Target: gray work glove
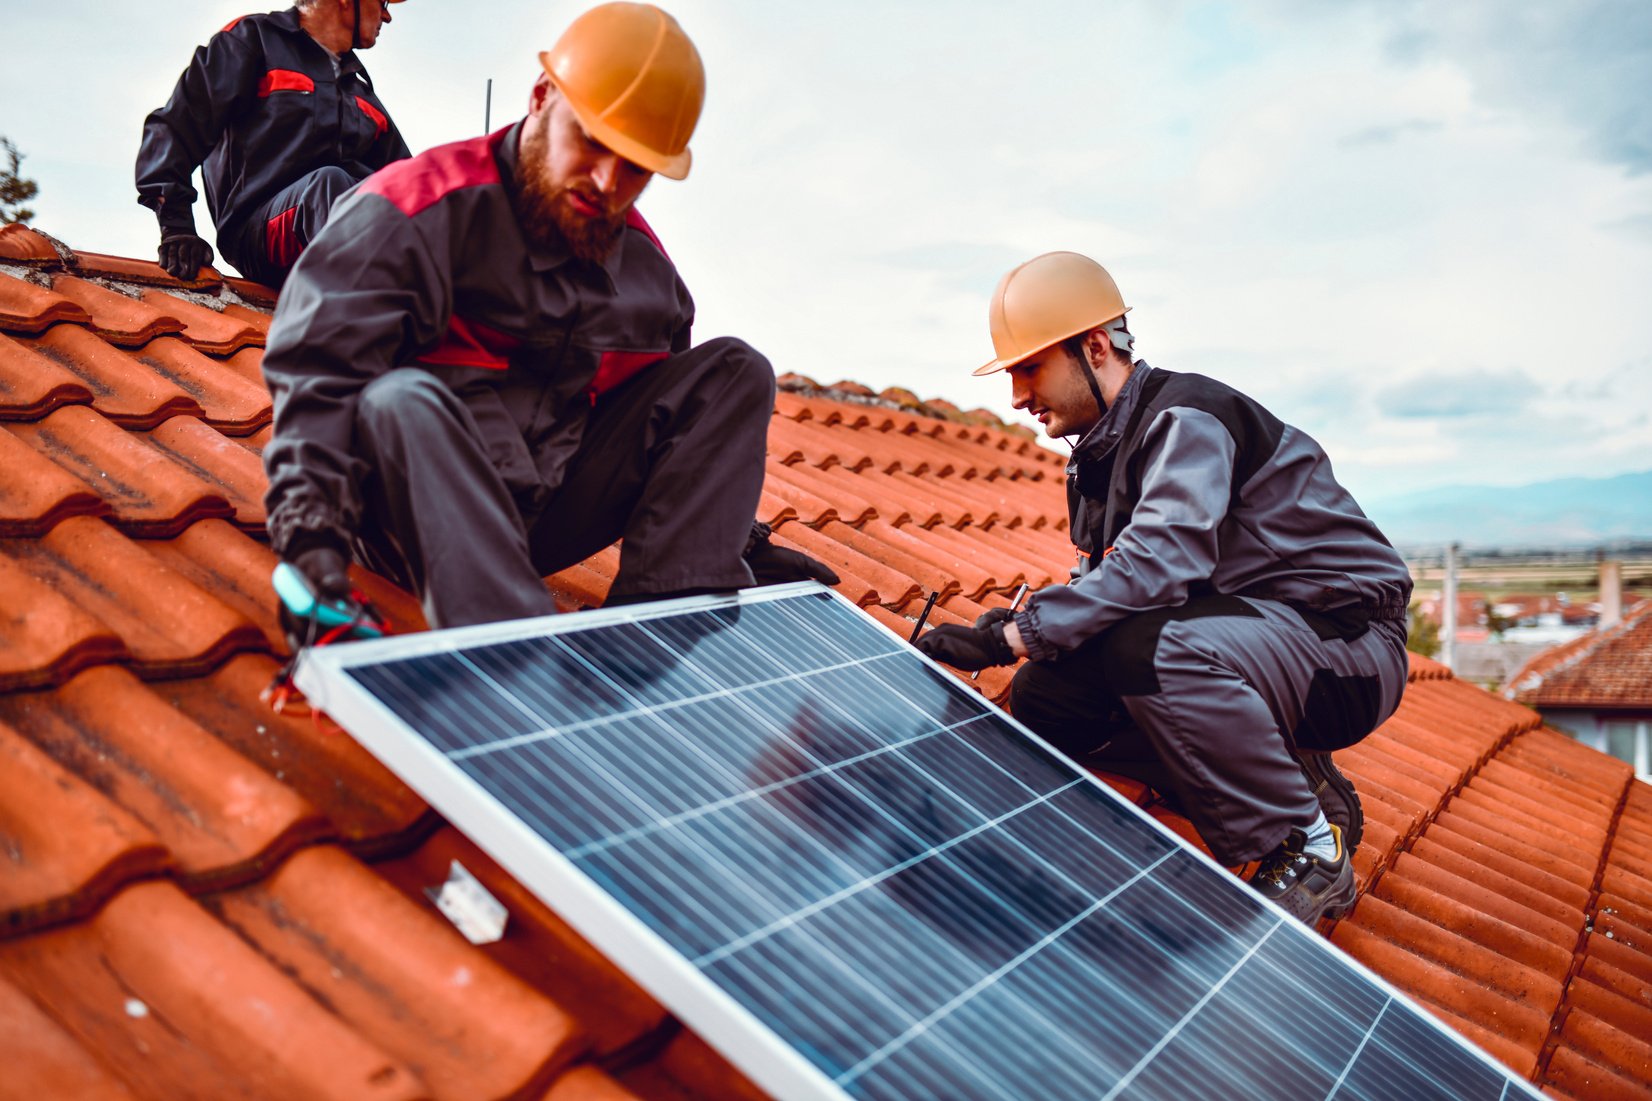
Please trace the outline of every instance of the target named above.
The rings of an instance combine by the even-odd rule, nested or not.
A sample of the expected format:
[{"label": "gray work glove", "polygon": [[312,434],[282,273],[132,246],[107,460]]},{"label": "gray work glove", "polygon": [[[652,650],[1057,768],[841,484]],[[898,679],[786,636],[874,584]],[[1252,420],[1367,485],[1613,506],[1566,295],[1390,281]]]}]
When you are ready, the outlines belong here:
[{"label": "gray work glove", "polygon": [[170,229],[164,231],[158,251],[159,264],[168,274],[181,281],[193,281],[202,267],[210,265],[215,254],[209,244],[190,230]]}]

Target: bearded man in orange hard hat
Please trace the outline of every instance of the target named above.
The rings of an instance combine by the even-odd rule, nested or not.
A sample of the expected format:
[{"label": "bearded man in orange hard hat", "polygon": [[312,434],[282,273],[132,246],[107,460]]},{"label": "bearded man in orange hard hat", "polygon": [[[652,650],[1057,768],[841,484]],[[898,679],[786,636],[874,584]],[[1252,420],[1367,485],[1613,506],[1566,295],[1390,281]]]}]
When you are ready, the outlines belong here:
[{"label": "bearded man in orange hard hat", "polygon": [[673,17],[646,3],[608,3],[582,14],[546,53],[524,118],[490,135],[434,149],[371,176],[338,206],[293,271],[275,313],[262,366],[274,397],[274,434],[266,450],[268,527],[275,549],[323,599],[346,600],[350,554],[417,591],[432,625],[449,626],[548,614],[556,609],[542,579],[624,538],[609,604],[740,588],[758,581],[837,578],[816,561],[768,542],[766,528],[754,523],[776,381],[768,361],[737,338],[692,343],[693,301],[664,248],[634,204],[654,175],[686,178],[706,84],[699,53]]},{"label": "bearded man in orange hard hat", "polygon": [[1106,269],[1085,256],[1063,251],[1034,258],[1003,277],[988,312],[996,356],[975,373],[1009,372],[1015,408],[1029,410],[1052,436],[1078,436],[1068,468],[1071,531],[1080,559],[1072,582],[1036,593],[1021,610],[991,610],[973,627],[939,627],[917,642],[930,656],[968,670],[1030,658],[1012,682],[1011,707],[1016,718],[1085,764],[1139,778],[1181,806],[1219,861],[1231,867],[1260,860],[1254,888],[1306,923],[1344,911],[1356,897],[1350,858],[1363,827],[1358,797],[1329,756],[1368,734],[1397,708],[1407,677],[1405,616],[1413,582],[1402,559],[1337,481],[1319,444],[1250,398],[1214,379],[1155,368],[1134,358],[1124,299]]},{"label": "bearded man in orange hard hat", "polygon": [[191,175],[202,166],[208,206],[217,229],[218,250],[246,277],[278,288],[341,194],[376,170],[410,154],[356,53],[373,47],[392,18],[389,5],[402,0],[299,0],[291,10],[236,18],[197,50],[166,104],[146,117],[136,168],[139,202],[155,211],[162,232],[158,261],[175,279],[192,280],[212,259],[212,249],[195,231]]}]

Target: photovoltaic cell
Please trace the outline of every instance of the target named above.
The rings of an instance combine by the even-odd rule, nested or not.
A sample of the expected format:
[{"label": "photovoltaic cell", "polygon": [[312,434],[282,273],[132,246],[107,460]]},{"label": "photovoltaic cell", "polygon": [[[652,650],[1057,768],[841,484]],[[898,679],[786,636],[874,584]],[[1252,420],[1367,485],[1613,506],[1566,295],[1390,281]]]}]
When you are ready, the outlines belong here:
[{"label": "photovoltaic cell", "polygon": [[298,679],[305,693],[692,1026],[776,1096],[958,1099],[1162,1097],[1487,1098],[1534,1096],[1529,1089],[829,591],[813,585],[333,647],[308,656]]}]

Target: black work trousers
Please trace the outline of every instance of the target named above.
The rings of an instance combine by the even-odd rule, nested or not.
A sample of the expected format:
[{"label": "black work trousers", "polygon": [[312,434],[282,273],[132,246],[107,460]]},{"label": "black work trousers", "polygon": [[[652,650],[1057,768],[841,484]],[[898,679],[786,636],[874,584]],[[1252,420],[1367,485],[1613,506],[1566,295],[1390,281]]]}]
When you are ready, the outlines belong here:
[{"label": "black work trousers", "polygon": [[1291,827],[1310,824],[1320,808],[1294,754],[1342,749],[1369,734],[1397,708],[1406,683],[1405,623],[1389,620],[1349,626],[1272,601],[1215,595],[1129,617],[1056,660],[1025,663],[1011,683],[1013,716],[1084,765],[1141,780],[1177,801],[1219,862],[1232,866],[1263,857],[1285,839]]},{"label": "black work trousers", "polygon": [[233,239],[220,239],[220,250],[245,278],[279,289],[301,253],[325,223],[332,206],[360,180],[342,167],[327,166],[308,173],[279,191],[250,216]]},{"label": "black work trousers", "polygon": [[733,589],[754,583],[742,556],[763,484],[767,432],[776,384],[768,361],[741,341],[723,337],[669,357],[601,396],[587,414],[575,446],[544,463],[530,516],[521,509],[522,486],[507,487],[472,410],[440,377],[417,367],[397,368],[367,385],[358,405],[356,452],[372,471],[362,486],[365,516],[358,553],[369,565],[415,589],[432,626],[445,627],[550,614],[556,610],[542,579],[622,539],[620,566],[609,599]]}]

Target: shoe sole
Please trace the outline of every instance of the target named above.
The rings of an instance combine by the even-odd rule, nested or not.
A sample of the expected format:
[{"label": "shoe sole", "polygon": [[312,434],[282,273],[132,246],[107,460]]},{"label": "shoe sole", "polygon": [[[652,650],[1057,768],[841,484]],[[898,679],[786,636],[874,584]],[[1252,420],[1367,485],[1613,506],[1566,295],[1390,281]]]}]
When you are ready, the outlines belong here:
[{"label": "shoe sole", "polygon": [[1342,829],[1345,848],[1351,857],[1363,838],[1363,809],[1358,795],[1352,783],[1337,768],[1329,753],[1301,753],[1300,760],[1302,769],[1309,781],[1312,791],[1324,807],[1326,790],[1336,795],[1348,812],[1347,822],[1340,822],[1327,813],[1327,819],[1336,822]]}]

